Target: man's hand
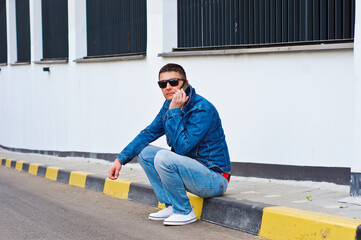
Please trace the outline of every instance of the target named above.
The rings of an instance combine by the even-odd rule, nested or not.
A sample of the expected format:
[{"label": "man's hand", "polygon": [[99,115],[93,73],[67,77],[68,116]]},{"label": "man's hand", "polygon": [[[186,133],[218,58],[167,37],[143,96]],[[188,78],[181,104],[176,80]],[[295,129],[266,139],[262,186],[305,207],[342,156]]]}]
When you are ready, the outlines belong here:
[{"label": "man's hand", "polygon": [[180,89],[174,94],[172,100],[170,104],[169,109],[178,108],[182,108],[188,100],[189,98],[186,94],[183,89]]},{"label": "man's hand", "polygon": [[116,158],[113,163],[109,171],[109,178],[112,180],[116,180],[118,178],[120,170],[121,170],[122,166],[122,165],[119,159],[117,158]]}]

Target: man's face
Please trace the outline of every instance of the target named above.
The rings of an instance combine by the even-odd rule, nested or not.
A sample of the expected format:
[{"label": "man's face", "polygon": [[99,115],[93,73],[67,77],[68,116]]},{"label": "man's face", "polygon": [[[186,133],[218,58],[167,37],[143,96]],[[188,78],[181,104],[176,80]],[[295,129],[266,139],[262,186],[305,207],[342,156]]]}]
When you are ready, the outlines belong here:
[{"label": "man's face", "polygon": [[[179,81],[178,85],[176,86],[171,86],[168,81],[166,88],[161,88],[163,94],[166,99],[170,101],[172,100],[173,96],[177,90],[180,90],[183,84],[183,81]],[[177,72],[172,71],[170,72],[165,72],[161,73],[159,77],[159,81],[169,80],[170,79],[177,78],[182,79],[181,75]]]}]

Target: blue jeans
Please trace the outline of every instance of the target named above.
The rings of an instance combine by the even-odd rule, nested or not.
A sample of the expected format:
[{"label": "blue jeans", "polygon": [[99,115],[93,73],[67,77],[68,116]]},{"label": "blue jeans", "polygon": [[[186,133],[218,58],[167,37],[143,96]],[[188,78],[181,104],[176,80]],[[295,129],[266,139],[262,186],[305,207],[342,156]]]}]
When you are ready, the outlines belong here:
[{"label": "blue jeans", "polygon": [[192,209],[185,191],[187,191],[204,198],[219,196],[223,194],[226,190],[228,185],[227,179],[203,165],[196,160],[188,157],[179,155],[171,151],[159,147],[148,145],[138,155],[138,161],[143,168],[151,184],[159,202],[163,203],[167,206],[173,205],[173,213],[184,214],[188,214]]}]

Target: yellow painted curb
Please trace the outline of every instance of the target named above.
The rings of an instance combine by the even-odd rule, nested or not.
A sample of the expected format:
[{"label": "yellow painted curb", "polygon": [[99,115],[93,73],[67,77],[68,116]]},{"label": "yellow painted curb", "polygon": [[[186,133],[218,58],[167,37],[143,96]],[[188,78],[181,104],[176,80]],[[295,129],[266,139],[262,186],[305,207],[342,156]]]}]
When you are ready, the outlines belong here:
[{"label": "yellow painted curb", "polygon": [[57,180],[58,170],[63,168],[55,167],[47,167],[46,171],[45,178],[55,181]]},{"label": "yellow painted curb", "polygon": [[103,193],[108,195],[123,199],[128,199],[130,184],[135,181],[130,180],[126,179],[122,179],[112,180],[108,178],[106,178],[105,181]]},{"label": "yellow painted curb", "polygon": [[361,225],[361,220],[338,216],[314,212],[290,208],[284,207],[267,207],[263,209],[263,214],[261,226],[259,233],[259,237],[270,239],[275,239],[279,240],[288,239],[305,239],[309,240],[318,239],[331,239],[354,240],[356,236],[356,231],[358,226]]},{"label": "yellow painted curb", "polygon": [[37,175],[38,170],[38,166],[40,166],[43,164],[31,163],[33,164],[29,164],[29,166],[28,173],[33,175]]},{"label": "yellow painted curb", "polygon": [[164,203],[162,203],[158,202],[158,209],[165,209],[166,207]]},{"label": "yellow painted curb", "polygon": [[195,214],[198,220],[201,218],[203,205],[203,198],[202,198],[191,193],[187,192],[187,195],[190,201],[190,203],[193,208],[195,212]]},{"label": "yellow painted curb", "polygon": [[81,171],[72,171],[70,174],[69,181],[69,185],[75,186],[83,188],[85,188],[86,179],[87,175],[91,174],[92,173]]},{"label": "yellow painted curb", "polygon": [[22,171],[23,163],[25,162],[21,161],[17,161],[16,164],[15,169],[19,171]]},{"label": "yellow painted curb", "polygon": [[5,166],[9,168],[11,167],[11,163],[12,159],[6,159]]},{"label": "yellow painted curb", "polygon": [[[195,212],[195,214],[198,220],[200,219],[202,214],[203,204],[204,199],[198,196],[191,193],[187,192],[187,197],[189,198],[191,206],[192,206]],[[161,209],[165,209],[165,204],[163,203],[158,202],[158,208]]]}]

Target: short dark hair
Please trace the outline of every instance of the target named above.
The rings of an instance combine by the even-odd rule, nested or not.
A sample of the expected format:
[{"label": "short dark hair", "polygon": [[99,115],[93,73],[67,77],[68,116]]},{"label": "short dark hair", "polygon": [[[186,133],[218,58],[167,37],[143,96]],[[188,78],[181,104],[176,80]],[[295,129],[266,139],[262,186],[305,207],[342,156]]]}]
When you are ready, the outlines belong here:
[{"label": "short dark hair", "polygon": [[160,74],[166,72],[171,72],[173,71],[179,73],[183,79],[186,79],[186,75],[185,71],[182,66],[179,65],[174,63],[169,63],[165,65],[160,69],[158,77],[159,79]]}]

